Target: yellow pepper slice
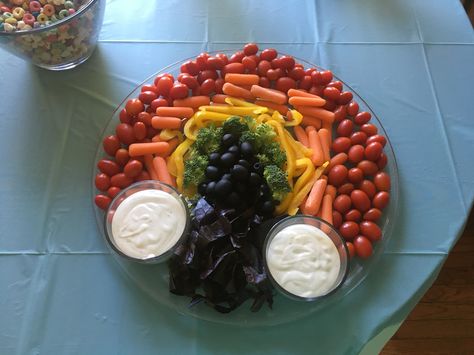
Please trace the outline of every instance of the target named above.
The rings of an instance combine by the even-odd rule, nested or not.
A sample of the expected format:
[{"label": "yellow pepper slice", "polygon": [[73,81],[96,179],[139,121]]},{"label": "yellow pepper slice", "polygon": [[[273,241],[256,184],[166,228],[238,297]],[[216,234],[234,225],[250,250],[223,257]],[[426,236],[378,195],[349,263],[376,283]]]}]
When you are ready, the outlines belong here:
[{"label": "yellow pepper slice", "polygon": [[283,126],[276,121],[270,119],[267,123],[276,129],[278,138],[281,146],[282,146],[286,154],[287,161],[287,165],[286,169],[289,185],[293,187],[293,179],[295,168],[295,156],[293,151],[287,141],[285,135]]},{"label": "yellow pepper slice", "polygon": [[296,160],[296,167],[299,168],[306,167],[304,173],[299,177],[294,186],[294,187],[293,191],[296,195],[302,187],[304,185],[310,180],[313,175],[315,170],[314,165],[310,159],[308,158],[304,158]]},{"label": "yellow pepper slice", "polygon": [[279,123],[284,124],[286,122],[284,118],[280,113],[281,112],[275,111],[273,111],[272,115],[272,119],[278,122]]},{"label": "yellow pepper slice", "polygon": [[195,121],[196,126],[200,128],[204,127],[205,121],[211,121],[218,125],[222,124],[224,121],[228,119],[231,115],[222,113],[214,112],[202,111],[198,111],[193,117]]},{"label": "yellow pepper slice", "polygon": [[275,214],[278,215],[284,214],[287,210],[289,205],[293,198],[293,192],[289,192],[283,201],[282,200],[278,206],[277,206],[275,210]]},{"label": "yellow pepper slice", "polygon": [[170,174],[175,177],[177,176],[177,170],[174,157],[172,156],[171,156],[167,158],[167,168]]},{"label": "yellow pepper slice", "polygon": [[175,150],[172,155],[172,160],[173,158],[176,166],[176,182],[178,191],[183,192],[183,186],[184,164],[184,156],[185,154],[194,142],[190,139],[186,139],[184,142],[179,145]]},{"label": "yellow pepper slice", "polygon": [[225,100],[226,103],[233,106],[240,107],[250,107],[262,109],[266,109],[269,110],[267,108],[259,105],[235,98],[231,97],[227,97]]},{"label": "yellow pepper slice", "polygon": [[194,117],[192,117],[185,123],[183,131],[184,131],[184,135],[189,139],[193,140],[194,142],[197,138],[197,132],[199,128],[200,127],[196,127],[194,119]]},{"label": "yellow pepper slice", "polygon": [[223,113],[231,115],[248,116],[253,116],[258,115],[264,113],[268,111],[268,109],[264,107],[245,107],[225,106],[202,106],[198,108],[201,111],[214,112]]},{"label": "yellow pepper slice", "polygon": [[301,124],[303,116],[299,111],[292,109],[291,111],[290,109],[292,119],[289,121],[285,121],[285,126],[296,126]]},{"label": "yellow pepper slice", "polygon": [[182,132],[178,130],[164,129],[160,132],[159,138],[165,141],[168,141],[174,138],[174,137],[178,137],[178,139],[181,143],[184,140]]}]

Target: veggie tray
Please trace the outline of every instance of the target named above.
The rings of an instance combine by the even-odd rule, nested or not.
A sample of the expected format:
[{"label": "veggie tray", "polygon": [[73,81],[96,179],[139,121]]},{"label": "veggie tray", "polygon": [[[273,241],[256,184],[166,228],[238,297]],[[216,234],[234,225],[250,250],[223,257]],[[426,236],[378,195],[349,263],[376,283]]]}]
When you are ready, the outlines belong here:
[{"label": "veggie tray", "polygon": [[[382,255],[393,229],[398,200],[398,173],[394,153],[384,128],[367,104],[348,86],[328,71],[291,56],[278,54],[274,49],[259,50],[256,44],[248,43],[242,50],[205,53],[169,66],[148,78],[131,93],[115,111],[105,131],[96,155],[93,173],[93,194],[97,224],[105,235],[104,214],[114,197],[134,182],[152,179],[174,186],[187,200],[192,218],[189,234],[166,263],[154,264],[136,263],[113,252],[115,260],[136,285],[160,303],[181,313],[216,322],[239,325],[272,325],[295,320],[339,301],[361,283]],[[333,225],[345,242],[345,248],[350,257],[349,273],[336,292],[315,302],[297,302],[275,292],[262,261],[263,240],[270,227],[283,217],[296,214],[315,216]]]}]

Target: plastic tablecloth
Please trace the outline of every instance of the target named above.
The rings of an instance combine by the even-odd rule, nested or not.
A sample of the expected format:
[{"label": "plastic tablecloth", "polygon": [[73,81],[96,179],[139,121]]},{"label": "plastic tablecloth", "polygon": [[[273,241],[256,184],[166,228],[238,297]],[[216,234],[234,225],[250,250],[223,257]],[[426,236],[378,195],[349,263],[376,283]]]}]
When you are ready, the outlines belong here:
[{"label": "plastic tablecloth", "polygon": [[[459,2],[452,0],[360,0],[297,1],[205,0],[130,1],[109,0],[97,50],[88,62],[71,71],[56,73],[36,68],[4,51],[0,51],[0,150],[2,154],[0,171],[0,354],[48,354],[257,353],[358,353],[369,341],[385,329],[402,321],[434,280],[448,253],[461,233],[473,201],[474,185],[474,167],[471,156],[474,145],[474,123],[472,112],[474,69],[474,33]],[[377,266],[362,283],[342,301],[297,322],[264,328],[236,328],[190,318],[158,304],[135,287],[116,266],[96,226],[91,200],[91,180],[94,156],[103,130],[114,109],[139,82],[164,66],[203,51],[239,48],[248,41],[258,42],[263,47],[272,47],[331,69],[357,91],[380,117],[393,144],[399,167],[401,193],[399,215],[392,238]]]}]

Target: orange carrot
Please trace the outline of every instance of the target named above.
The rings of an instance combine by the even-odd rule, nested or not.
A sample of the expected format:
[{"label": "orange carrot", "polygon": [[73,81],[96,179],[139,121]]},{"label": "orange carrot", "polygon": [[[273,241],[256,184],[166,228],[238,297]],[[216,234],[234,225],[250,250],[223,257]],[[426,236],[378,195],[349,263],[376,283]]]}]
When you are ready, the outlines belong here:
[{"label": "orange carrot", "polygon": [[255,99],[255,104],[261,106],[269,108],[269,109],[278,111],[280,114],[285,115],[286,115],[288,111],[288,107],[285,105],[280,105],[273,102],[262,100],[257,99],[256,101]]},{"label": "orange carrot", "polygon": [[173,101],[173,106],[178,107],[190,107],[194,109],[196,109],[201,106],[211,105],[210,104],[210,98],[211,97],[202,95],[203,96],[194,96],[182,99],[177,99]]},{"label": "orange carrot", "polygon": [[321,218],[327,222],[331,224],[333,223],[332,212],[332,207],[333,199],[331,195],[326,194],[323,198],[322,204],[321,207]]},{"label": "orange carrot", "polygon": [[305,131],[301,126],[295,126],[294,128],[294,132],[297,139],[300,143],[309,148],[309,143],[308,136]]},{"label": "orange carrot", "polygon": [[313,130],[308,130],[308,138],[309,146],[312,150],[312,155],[311,159],[314,165],[319,166],[321,166],[324,162],[324,153],[320,139],[319,135],[315,129],[311,129]]},{"label": "orange carrot", "polygon": [[166,161],[163,157],[158,156],[153,159],[153,166],[157,174],[158,178],[158,180],[169,185],[172,185],[172,181],[171,176],[168,171]]},{"label": "orange carrot", "polygon": [[160,133],[156,134],[156,135],[152,137],[151,141],[154,142],[160,142],[164,141],[160,138]]},{"label": "orange carrot", "polygon": [[327,184],[327,181],[323,179],[318,179],[313,185],[312,189],[308,195],[305,205],[305,211],[310,215],[316,215],[320,208],[324,195]]},{"label": "orange carrot", "polygon": [[228,82],[237,85],[255,85],[259,83],[259,76],[254,74],[245,74],[229,73],[225,75],[225,82]]},{"label": "orange carrot", "polygon": [[164,157],[170,156],[176,148],[180,143],[178,138],[176,137],[166,142],[169,144],[169,147],[167,151],[163,153],[158,154],[159,156]]},{"label": "orange carrot", "polygon": [[147,155],[144,155],[144,159],[145,167],[150,176],[150,178],[154,180],[158,180],[158,176],[155,170],[153,163],[153,155],[149,154],[145,154]]},{"label": "orange carrot", "polygon": [[254,98],[253,94],[248,90],[241,87],[233,84],[231,83],[225,83],[223,86],[223,92],[228,95],[237,98],[241,98],[246,99],[253,100]]},{"label": "orange carrot", "polygon": [[328,130],[323,128],[321,128],[318,132],[319,138],[320,136],[321,145],[323,150],[324,156],[324,161],[329,161],[330,159],[330,134]]},{"label": "orange carrot", "polygon": [[313,117],[304,115],[302,120],[301,124],[305,126],[312,126],[316,128],[317,129],[321,128],[321,126],[322,124],[320,119]]},{"label": "orange carrot", "polygon": [[176,117],[160,116],[156,116],[152,117],[152,127],[156,129],[177,129],[181,128],[182,121],[181,119]]},{"label": "orange carrot", "polygon": [[251,90],[252,85],[238,85],[239,87],[249,91]]},{"label": "orange carrot", "polygon": [[189,118],[193,116],[194,112],[194,110],[190,107],[179,107],[175,106],[177,107],[158,107],[156,110],[156,115],[161,116],[167,116],[183,118]]},{"label": "orange carrot", "polygon": [[319,119],[323,121],[327,121],[331,123],[333,123],[334,122],[335,116],[333,112],[326,110],[322,108],[316,107],[299,106],[295,108],[303,115],[306,116],[311,116]]},{"label": "orange carrot", "polygon": [[335,186],[327,184],[329,185],[326,186],[325,195],[330,195],[334,201],[335,197],[336,199],[337,190]]},{"label": "orange carrot", "polygon": [[305,197],[299,207],[300,210],[302,214],[309,215],[309,213],[307,213],[306,206],[307,197]]},{"label": "orange carrot", "polygon": [[332,123],[330,123],[326,121],[322,121],[322,125],[321,128],[327,129],[329,132],[329,144],[331,147],[332,143]]},{"label": "orange carrot", "polygon": [[322,98],[318,96],[307,92],[301,89],[289,89],[288,92],[288,96],[291,97],[300,97],[313,98],[317,98],[321,99]]},{"label": "orange carrot", "polygon": [[217,94],[212,97],[212,102],[213,104],[217,103],[224,104],[228,104],[225,101],[225,99],[229,96],[227,95],[221,94]]},{"label": "orange carrot", "polygon": [[327,101],[319,97],[307,97],[295,96],[288,99],[289,103],[294,106],[304,106],[321,107],[325,105]]},{"label": "orange carrot", "polygon": [[262,87],[258,85],[253,85],[250,91],[255,97],[268,101],[274,102],[274,103],[282,105],[287,103],[287,96],[283,92],[276,90]]},{"label": "orange carrot", "polygon": [[166,142],[153,142],[149,143],[134,143],[129,146],[129,155],[133,157],[138,156],[149,154],[160,154],[166,152],[169,148],[169,144]]},{"label": "orange carrot", "polygon": [[330,171],[332,167],[333,167],[336,165],[340,165],[344,164],[347,160],[348,156],[346,153],[342,152],[341,152],[331,158],[329,164],[326,169],[326,171]]}]

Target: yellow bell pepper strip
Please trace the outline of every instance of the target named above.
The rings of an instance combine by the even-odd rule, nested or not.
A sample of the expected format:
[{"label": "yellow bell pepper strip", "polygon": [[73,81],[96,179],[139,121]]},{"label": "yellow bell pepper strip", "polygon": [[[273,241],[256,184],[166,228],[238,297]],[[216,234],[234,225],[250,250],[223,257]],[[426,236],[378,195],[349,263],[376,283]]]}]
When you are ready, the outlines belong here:
[{"label": "yellow bell pepper strip", "polygon": [[299,159],[305,157],[309,157],[309,159],[312,155],[312,150],[304,146],[299,142],[295,140],[291,134],[285,128],[284,132],[285,131],[286,138],[288,142],[292,148],[295,153],[296,157],[296,159]]},{"label": "yellow bell pepper strip", "polygon": [[178,191],[183,192],[183,186],[184,164],[184,156],[185,154],[194,142],[192,139],[187,139],[177,147],[171,156],[176,166],[176,182]]},{"label": "yellow bell pepper strip", "polygon": [[287,210],[293,198],[293,192],[289,192],[283,201],[282,200],[278,206],[277,206],[275,210],[275,214],[278,215],[284,214]]},{"label": "yellow bell pepper strip", "polygon": [[295,168],[295,155],[289,144],[286,139],[283,126],[276,121],[272,120],[265,122],[270,125],[276,129],[280,145],[282,146],[285,152],[287,160],[286,169],[287,176],[290,187],[294,186],[293,185],[293,179]]},{"label": "yellow bell pepper strip", "polygon": [[262,109],[266,109],[269,110],[265,107],[261,106],[246,101],[231,97],[227,97],[225,100],[226,103],[233,106],[240,107],[250,107]]},{"label": "yellow bell pepper strip", "polygon": [[174,158],[173,156],[169,156],[166,160],[167,160],[167,169],[170,174],[175,177],[177,176],[177,170]]},{"label": "yellow bell pepper strip", "polygon": [[282,124],[284,124],[286,122],[284,118],[280,113],[281,112],[275,111],[272,114],[272,119]]},{"label": "yellow bell pepper strip", "polygon": [[184,139],[182,132],[178,130],[164,129],[160,132],[160,133],[159,137],[164,141],[168,141],[174,138],[176,136],[181,143]]},{"label": "yellow bell pepper strip", "polygon": [[185,123],[183,131],[187,139],[190,139],[194,141],[197,139],[197,132],[199,128],[197,127],[196,127],[195,123],[194,118],[191,118]]},{"label": "yellow bell pepper strip", "polygon": [[258,115],[264,113],[268,111],[268,109],[264,107],[261,108],[257,107],[245,107],[225,106],[203,106],[199,107],[200,112],[201,111],[215,112],[227,114],[231,115],[248,116],[253,116]]},{"label": "yellow bell pepper strip", "polygon": [[220,125],[232,115],[222,113],[214,112],[203,111],[199,111],[193,116],[195,123],[197,127],[201,128],[205,125],[205,121],[211,121],[215,123],[216,125]]},{"label": "yellow bell pepper strip", "polygon": [[302,187],[304,185],[310,180],[313,175],[315,170],[314,165],[310,159],[308,158],[304,158],[296,160],[296,166],[297,168],[306,167],[304,173],[299,177],[294,186],[293,191],[296,195],[299,191]]},{"label": "yellow bell pepper strip", "polygon": [[257,117],[256,120],[259,124],[262,123],[266,122],[267,121],[272,119],[272,118],[269,114],[265,113],[266,114],[262,114]]},{"label": "yellow bell pepper strip", "polygon": [[296,110],[293,109],[288,111],[291,113],[291,120],[287,121],[285,121],[285,126],[296,126],[300,125],[302,121],[303,115]]}]

